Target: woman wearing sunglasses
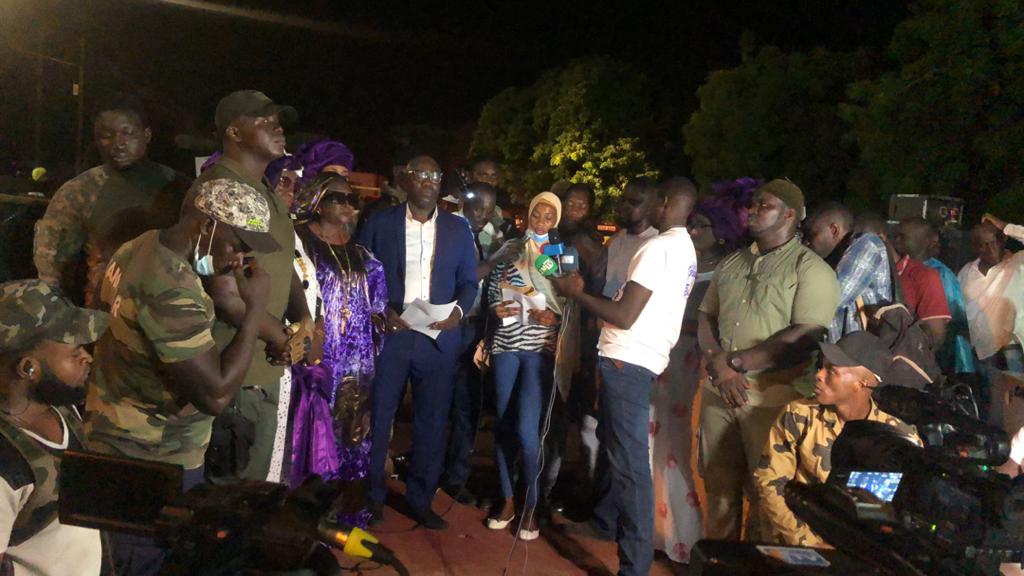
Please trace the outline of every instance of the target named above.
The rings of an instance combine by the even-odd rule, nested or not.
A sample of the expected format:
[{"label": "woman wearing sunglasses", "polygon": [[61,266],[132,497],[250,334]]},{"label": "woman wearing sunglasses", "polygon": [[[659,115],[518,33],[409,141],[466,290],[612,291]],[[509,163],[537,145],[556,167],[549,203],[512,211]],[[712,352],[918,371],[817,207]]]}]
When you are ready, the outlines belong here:
[{"label": "woman wearing sunglasses", "polygon": [[[323,318],[323,358],[321,364],[296,381],[296,390],[303,398],[295,412],[293,437],[292,482],[300,482],[309,474],[319,474],[326,479],[359,480],[366,476],[369,459],[369,389],[382,336],[387,292],[381,263],[353,239],[361,201],[344,176],[326,170],[307,183],[297,194],[292,210],[297,218],[296,230],[314,266],[321,289],[321,302],[316,318]],[[369,517],[366,510],[344,516],[349,523],[365,526]],[[326,447],[333,443],[336,448],[334,455]]]}]

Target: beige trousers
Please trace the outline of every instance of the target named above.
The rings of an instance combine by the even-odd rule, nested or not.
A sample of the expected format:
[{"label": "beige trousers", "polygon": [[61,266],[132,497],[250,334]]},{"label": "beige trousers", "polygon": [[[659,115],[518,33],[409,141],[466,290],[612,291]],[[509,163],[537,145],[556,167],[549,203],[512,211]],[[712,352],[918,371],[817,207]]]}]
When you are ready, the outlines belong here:
[{"label": "beige trousers", "polygon": [[705,484],[707,519],[705,526],[705,537],[711,539],[740,540],[743,515],[743,500],[745,495],[749,506],[744,541],[762,542],[761,518],[757,508],[757,494],[752,475],[766,445],[769,431],[786,404],[774,406],[753,406],[749,403],[739,408],[729,407],[717,393],[710,391],[706,386],[701,388],[702,402],[699,436],[698,468]]}]

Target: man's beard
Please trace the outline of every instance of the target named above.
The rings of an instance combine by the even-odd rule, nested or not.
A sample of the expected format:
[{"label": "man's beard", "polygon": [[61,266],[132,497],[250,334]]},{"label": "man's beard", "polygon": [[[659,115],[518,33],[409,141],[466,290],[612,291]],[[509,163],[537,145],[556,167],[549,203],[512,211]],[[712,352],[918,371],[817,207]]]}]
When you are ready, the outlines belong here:
[{"label": "man's beard", "polygon": [[30,391],[30,398],[41,403],[56,406],[65,406],[81,404],[86,398],[85,386],[73,387],[62,382],[50,369],[45,360],[41,364],[42,368],[42,376],[40,380]]}]

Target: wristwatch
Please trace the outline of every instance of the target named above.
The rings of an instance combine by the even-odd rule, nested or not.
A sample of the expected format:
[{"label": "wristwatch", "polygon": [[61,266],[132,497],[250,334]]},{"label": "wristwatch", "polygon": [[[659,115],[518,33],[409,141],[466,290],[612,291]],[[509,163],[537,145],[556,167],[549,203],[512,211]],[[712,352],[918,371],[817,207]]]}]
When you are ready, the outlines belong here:
[{"label": "wristwatch", "polygon": [[741,358],[738,354],[730,354],[727,358],[727,363],[731,369],[738,373],[744,374],[746,370],[743,365]]}]

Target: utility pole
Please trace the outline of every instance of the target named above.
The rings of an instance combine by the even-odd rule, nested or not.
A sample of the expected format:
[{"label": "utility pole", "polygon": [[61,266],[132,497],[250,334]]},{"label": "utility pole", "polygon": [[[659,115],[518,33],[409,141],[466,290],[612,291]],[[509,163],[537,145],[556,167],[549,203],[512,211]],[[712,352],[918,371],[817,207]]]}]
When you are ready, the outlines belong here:
[{"label": "utility pole", "polygon": [[33,141],[33,161],[36,166],[40,165],[41,161],[41,147],[43,115],[43,94],[44,64],[45,58],[43,54],[42,36],[39,37],[39,48],[37,57],[35,74],[36,86],[34,112]]},{"label": "utility pole", "polygon": [[78,66],[78,80],[73,87],[73,95],[77,97],[78,106],[74,169],[76,174],[81,173],[84,153],[83,147],[85,116],[84,96],[86,45],[86,41],[84,35],[80,39],[80,50]]}]

